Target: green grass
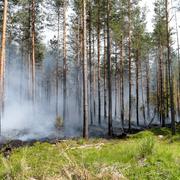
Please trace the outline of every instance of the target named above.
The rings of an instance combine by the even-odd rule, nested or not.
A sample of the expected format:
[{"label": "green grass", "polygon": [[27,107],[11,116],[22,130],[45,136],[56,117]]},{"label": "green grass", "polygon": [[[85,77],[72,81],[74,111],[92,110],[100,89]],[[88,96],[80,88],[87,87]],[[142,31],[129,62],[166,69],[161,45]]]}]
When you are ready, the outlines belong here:
[{"label": "green grass", "polygon": [[149,179],[158,180],[180,180],[180,133],[178,132],[176,136],[172,137],[169,129],[164,128],[162,129],[154,129],[150,131],[145,131],[131,136],[127,139],[123,140],[119,140],[91,139],[87,141],[81,139],[64,141],[55,145],[53,145],[46,143],[37,143],[31,147],[25,147],[14,150],[9,158],[5,158],[0,154],[0,180],[12,179],[23,180],[32,178],[37,179],[91,179],[113,179],[151,180]]}]

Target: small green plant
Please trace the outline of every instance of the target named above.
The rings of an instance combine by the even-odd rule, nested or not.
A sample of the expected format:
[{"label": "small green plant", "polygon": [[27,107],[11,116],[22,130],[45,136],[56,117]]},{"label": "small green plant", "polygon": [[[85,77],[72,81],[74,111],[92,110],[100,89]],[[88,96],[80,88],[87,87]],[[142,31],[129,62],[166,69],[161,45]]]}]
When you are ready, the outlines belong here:
[{"label": "small green plant", "polygon": [[138,154],[140,158],[145,158],[147,156],[152,154],[153,152],[155,142],[154,137],[150,136],[148,137],[146,137],[142,139],[138,147]]},{"label": "small green plant", "polygon": [[86,141],[82,138],[81,138],[77,140],[77,144],[79,145],[83,145],[85,142]]},{"label": "small green plant", "polygon": [[153,135],[153,133],[149,131],[142,131],[138,133],[131,136],[131,138],[135,138],[139,139],[152,137]]}]

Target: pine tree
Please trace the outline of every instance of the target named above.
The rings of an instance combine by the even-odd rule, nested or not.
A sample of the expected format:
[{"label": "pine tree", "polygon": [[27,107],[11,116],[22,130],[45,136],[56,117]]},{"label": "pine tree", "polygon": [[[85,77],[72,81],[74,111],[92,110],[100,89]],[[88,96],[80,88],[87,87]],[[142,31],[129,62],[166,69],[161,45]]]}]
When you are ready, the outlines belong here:
[{"label": "pine tree", "polygon": [[[4,108],[4,81],[5,65],[5,58],[6,42],[6,37],[7,21],[7,15],[8,1],[6,0],[4,0],[3,7],[3,18],[2,31],[1,40],[0,57],[0,122],[2,119]],[[1,124],[0,126],[0,135],[1,133]]]}]

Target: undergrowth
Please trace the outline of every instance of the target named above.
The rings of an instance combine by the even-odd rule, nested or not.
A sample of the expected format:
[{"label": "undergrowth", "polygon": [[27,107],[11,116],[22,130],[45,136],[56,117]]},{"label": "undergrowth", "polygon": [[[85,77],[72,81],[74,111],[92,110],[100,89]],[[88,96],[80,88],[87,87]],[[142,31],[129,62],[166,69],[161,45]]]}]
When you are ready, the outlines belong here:
[{"label": "undergrowth", "polygon": [[47,180],[56,179],[100,179],[136,179],[141,180],[151,179],[155,180],[162,179],[169,179],[176,180],[180,179],[180,142],[180,136],[178,133],[176,136],[172,137],[169,129],[164,128],[162,129],[154,129],[150,131],[145,131],[131,136],[127,139],[121,140],[91,139],[87,141],[81,139],[64,141],[54,145],[46,143],[37,143],[31,147],[25,147],[14,150],[13,151],[9,158],[5,158],[1,153],[0,158],[0,179],[4,180],[9,179],[25,180],[28,179],[43,179]]}]

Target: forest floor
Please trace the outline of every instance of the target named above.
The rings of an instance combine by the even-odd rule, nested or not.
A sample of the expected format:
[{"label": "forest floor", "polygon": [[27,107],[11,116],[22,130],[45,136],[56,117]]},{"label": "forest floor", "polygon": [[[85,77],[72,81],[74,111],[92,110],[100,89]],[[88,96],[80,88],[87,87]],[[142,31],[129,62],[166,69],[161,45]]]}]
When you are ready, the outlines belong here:
[{"label": "forest floor", "polygon": [[157,129],[157,128],[147,131],[143,131],[134,135],[130,135],[125,139],[90,139],[86,141],[82,139],[72,140],[65,140],[56,144],[42,143],[37,143],[29,147],[21,147],[13,150],[9,156],[5,157],[2,152],[0,155],[0,179],[4,180],[11,179],[23,180],[25,179],[34,180],[38,179],[50,180],[71,179],[75,179],[79,180],[84,179],[111,179],[118,180],[124,179],[141,180],[151,179],[155,180],[159,179],[166,180],[172,179],[173,180],[180,179],[180,127],[176,136],[172,137],[171,134],[170,129],[166,128]]}]

